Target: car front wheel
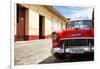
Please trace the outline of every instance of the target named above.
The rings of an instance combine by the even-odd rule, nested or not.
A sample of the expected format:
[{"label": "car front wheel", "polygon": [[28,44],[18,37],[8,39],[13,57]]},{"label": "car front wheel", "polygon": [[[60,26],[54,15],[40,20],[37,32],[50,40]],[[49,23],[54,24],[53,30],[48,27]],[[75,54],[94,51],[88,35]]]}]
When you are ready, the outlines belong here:
[{"label": "car front wheel", "polygon": [[56,53],[52,55],[54,55],[54,57],[56,57],[58,59],[64,59],[66,56],[66,54],[62,53],[64,54]]}]

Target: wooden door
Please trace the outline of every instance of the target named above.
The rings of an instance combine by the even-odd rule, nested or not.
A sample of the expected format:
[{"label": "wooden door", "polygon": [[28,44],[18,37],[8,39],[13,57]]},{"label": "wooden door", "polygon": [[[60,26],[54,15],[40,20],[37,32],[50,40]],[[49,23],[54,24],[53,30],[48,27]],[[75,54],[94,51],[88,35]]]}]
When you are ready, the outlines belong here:
[{"label": "wooden door", "polygon": [[25,8],[23,6],[19,5],[17,5],[17,32],[16,30],[17,37],[16,35],[17,41],[20,41],[25,39],[24,34],[25,36]]},{"label": "wooden door", "polygon": [[44,22],[45,17],[40,15],[39,16],[39,39],[44,39],[45,37],[45,20]]}]

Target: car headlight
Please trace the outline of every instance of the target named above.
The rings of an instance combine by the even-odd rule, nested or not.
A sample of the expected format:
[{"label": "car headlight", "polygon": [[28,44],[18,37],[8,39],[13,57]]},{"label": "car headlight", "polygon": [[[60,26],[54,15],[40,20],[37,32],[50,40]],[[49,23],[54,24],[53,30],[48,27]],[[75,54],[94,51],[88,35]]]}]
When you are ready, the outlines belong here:
[{"label": "car headlight", "polygon": [[57,34],[52,34],[52,39],[55,40],[59,37],[58,36]]}]

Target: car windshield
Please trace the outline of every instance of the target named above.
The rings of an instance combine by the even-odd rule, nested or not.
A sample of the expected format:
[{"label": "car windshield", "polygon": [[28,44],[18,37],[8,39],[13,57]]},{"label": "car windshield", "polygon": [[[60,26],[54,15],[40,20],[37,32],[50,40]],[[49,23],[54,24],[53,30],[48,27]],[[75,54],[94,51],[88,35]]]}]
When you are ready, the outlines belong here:
[{"label": "car windshield", "polygon": [[87,28],[92,27],[92,21],[90,20],[80,20],[76,21],[72,21],[69,23],[68,23],[66,27],[68,28],[66,29],[68,29],[81,28]]}]

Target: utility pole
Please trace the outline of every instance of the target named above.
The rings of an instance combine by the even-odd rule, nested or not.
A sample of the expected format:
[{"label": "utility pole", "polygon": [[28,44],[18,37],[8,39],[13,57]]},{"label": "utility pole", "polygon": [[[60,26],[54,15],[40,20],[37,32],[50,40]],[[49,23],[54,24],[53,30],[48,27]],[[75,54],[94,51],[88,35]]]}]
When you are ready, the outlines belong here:
[{"label": "utility pole", "polygon": [[93,7],[92,18],[92,23],[94,29],[94,9]]}]

